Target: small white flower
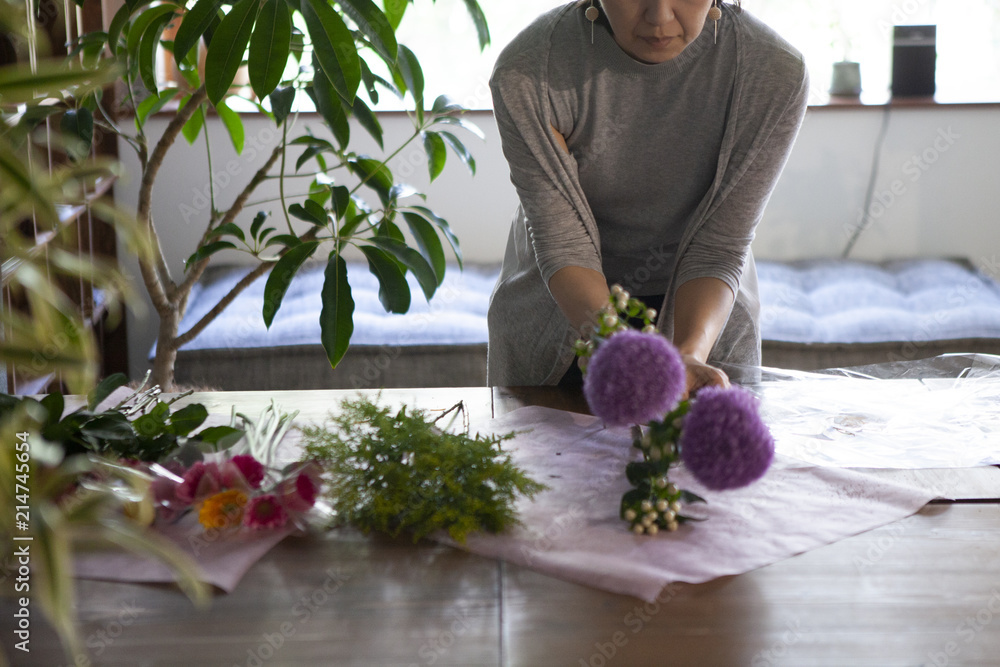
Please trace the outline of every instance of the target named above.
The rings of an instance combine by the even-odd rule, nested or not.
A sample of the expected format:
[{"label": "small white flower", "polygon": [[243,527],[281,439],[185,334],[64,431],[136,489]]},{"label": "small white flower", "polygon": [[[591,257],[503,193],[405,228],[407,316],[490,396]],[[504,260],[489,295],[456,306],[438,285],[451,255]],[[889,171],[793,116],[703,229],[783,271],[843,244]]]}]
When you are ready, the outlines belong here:
[{"label": "small white flower", "polygon": [[657,511],[662,512],[666,511],[669,507],[669,502],[664,499],[659,499],[656,504]]},{"label": "small white flower", "polygon": [[645,311],[645,317],[651,321],[655,320],[657,316],[657,310],[650,308]]},{"label": "small white flower", "polygon": [[642,525],[647,528],[652,525],[653,525],[654,521],[655,520],[651,518],[647,515],[642,518],[641,525]]},{"label": "small white flower", "polygon": [[675,484],[669,483],[666,487],[667,493],[672,496],[677,494],[678,490],[678,489]]},{"label": "small white flower", "polygon": [[652,324],[648,324],[650,325],[645,325],[642,329],[642,333],[648,334],[652,334],[656,332],[656,327]]},{"label": "small white flower", "polygon": [[662,449],[657,446],[653,446],[650,450],[649,457],[651,461],[657,461],[661,460],[662,456]]},{"label": "small white flower", "polygon": [[675,500],[671,502],[669,506],[672,511],[676,512],[680,512],[681,510],[681,504],[680,502]]},{"label": "small white flower", "polygon": [[637,515],[635,511],[631,508],[624,511],[624,516],[625,520],[631,522],[635,520]]},{"label": "small white flower", "polygon": [[643,500],[641,503],[641,509],[645,514],[653,510],[653,504],[648,500]]},{"label": "small white flower", "polygon": [[666,477],[661,477],[656,480],[656,486],[661,489],[665,489],[668,485],[668,481]]},{"label": "small white flower", "polygon": [[611,287],[610,291],[612,296],[619,297],[624,291],[620,284],[616,284]]},{"label": "small white flower", "polygon": [[619,295],[616,300],[616,306],[618,310],[623,311],[627,309],[628,305],[627,298],[623,295]]},{"label": "small white flower", "polygon": [[676,520],[676,514],[673,510],[667,509],[664,513],[664,519],[669,522]]},{"label": "small white flower", "polygon": [[644,526],[640,524],[637,524],[632,527],[632,531],[636,534],[638,535],[642,535],[645,531],[645,530]]},{"label": "small white flower", "polygon": [[606,314],[603,319],[603,323],[605,327],[612,328],[618,325],[619,321],[617,316],[612,314]]},{"label": "small white flower", "polygon": [[667,530],[671,532],[675,531],[678,529],[679,525],[677,521],[671,521],[667,523]]},{"label": "small white flower", "polygon": [[651,525],[646,529],[648,534],[652,536],[657,534],[659,529],[657,525],[653,524],[654,525]]}]

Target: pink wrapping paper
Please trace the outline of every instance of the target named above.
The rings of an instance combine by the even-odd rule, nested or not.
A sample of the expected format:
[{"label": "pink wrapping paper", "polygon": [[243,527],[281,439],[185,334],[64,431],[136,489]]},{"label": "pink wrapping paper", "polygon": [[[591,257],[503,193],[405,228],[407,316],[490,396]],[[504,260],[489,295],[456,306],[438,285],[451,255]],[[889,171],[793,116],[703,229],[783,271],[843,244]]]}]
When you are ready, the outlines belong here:
[{"label": "pink wrapping paper", "polygon": [[[799,466],[799,462],[779,456],[766,476],[754,485],[736,491],[714,492],[705,490],[681,468],[671,472],[671,480],[681,488],[695,492],[708,500],[708,504],[689,505],[684,513],[709,519],[704,522],[688,522],[673,533],[662,531],[655,537],[633,535],[618,514],[621,495],[630,488],[624,474],[626,462],[638,457],[627,428],[605,429],[597,418],[539,407],[524,407],[489,423],[479,430],[500,433],[519,431],[518,437],[504,444],[516,461],[533,478],[551,487],[531,500],[521,498],[519,509],[522,525],[501,535],[475,534],[461,547],[480,555],[500,558],[558,578],[652,601],[668,582],[698,583],[759,568],[911,515],[934,497],[933,491],[901,485],[844,469]],[[445,534],[435,538],[454,545]]]},{"label": "pink wrapping paper", "polygon": [[[196,511],[192,511],[173,524],[158,521],[155,527],[157,533],[167,538],[193,559],[199,568],[201,581],[214,586],[228,593],[233,591],[250,567],[295,529],[290,525],[281,529],[253,531],[242,530],[235,533],[221,533],[205,530],[198,520]],[[86,553],[77,557],[74,562],[74,573],[77,577],[112,581],[150,583],[171,583],[175,581],[175,575],[162,563],[117,548]],[[97,407],[97,411],[109,409],[130,395],[133,390],[122,387],[115,390]],[[198,430],[209,426],[228,425],[231,419],[229,415],[213,415],[208,417]],[[79,407],[79,402],[67,403],[67,412]]]},{"label": "pink wrapping paper", "polygon": [[[234,534],[205,531],[199,522],[195,512],[190,512],[175,524],[157,525],[156,532],[170,540],[193,559],[198,565],[201,581],[219,588],[228,593],[233,591],[238,583],[251,566],[295,529],[290,526],[281,529],[252,531],[242,530]],[[113,581],[150,583],[171,583],[175,581],[175,575],[162,563],[119,550],[89,552],[77,557],[74,562],[74,573],[76,577]]]}]

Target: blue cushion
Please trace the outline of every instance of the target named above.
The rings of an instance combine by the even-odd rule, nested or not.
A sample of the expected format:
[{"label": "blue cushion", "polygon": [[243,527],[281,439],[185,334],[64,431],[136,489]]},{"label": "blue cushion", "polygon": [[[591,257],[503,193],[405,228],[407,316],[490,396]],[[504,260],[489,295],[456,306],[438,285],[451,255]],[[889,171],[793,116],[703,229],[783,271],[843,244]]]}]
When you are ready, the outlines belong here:
[{"label": "blue cushion", "polygon": [[957,261],[921,259],[888,262],[881,264],[844,260],[815,260],[786,263],[759,261],[757,265],[760,284],[762,339],[798,343],[869,343],[918,340],[922,341],[976,338],[1000,338],[1000,286],[988,277]]}]

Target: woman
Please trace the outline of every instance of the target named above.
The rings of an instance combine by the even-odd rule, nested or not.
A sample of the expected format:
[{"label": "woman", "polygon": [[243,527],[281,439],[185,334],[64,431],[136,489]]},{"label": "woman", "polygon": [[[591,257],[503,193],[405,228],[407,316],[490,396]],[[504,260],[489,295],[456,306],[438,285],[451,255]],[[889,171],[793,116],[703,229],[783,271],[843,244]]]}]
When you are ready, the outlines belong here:
[{"label": "woman", "polygon": [[601,0],[599,6],[583,0],[547,12],[526,29],[500,54],[491,81],[496,119],[520,204],[512,226],[501,275],[490,302],[488,374],[491,385],[540,385],[579,380],[571,344],[588,329],[616,282],[660,311],[656,327],[674,342],[686,362],[689,393],[707,385],[728,385],[728,377],[715,364],[760,365],[759,306],[750,244],[770,193],[787,158],[804,113],[808,83],[801,55],[762,23],[740,9],[711,0]]}]

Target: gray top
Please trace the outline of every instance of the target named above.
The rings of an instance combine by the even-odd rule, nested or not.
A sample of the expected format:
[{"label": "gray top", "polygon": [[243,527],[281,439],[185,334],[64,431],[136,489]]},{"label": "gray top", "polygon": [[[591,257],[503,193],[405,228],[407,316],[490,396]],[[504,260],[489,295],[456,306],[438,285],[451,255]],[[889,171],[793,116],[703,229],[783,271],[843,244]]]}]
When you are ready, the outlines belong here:
[{"label": "gray top", "polygon": [[[660,309],[659,329],[671,337],[673,296],[678,286],[697,277],[716,277],[727,283],[738,297],[709,362],[759,365],[760,349],[756,279],[749,250],[754,231],[800,126],[806,103],[808,80],[800,54],[750,14],[725,6],[716,45],[711,24],[676,58],[658,65],[638,63],[619,48],[608,29],[597,23],[591,45],[591,24],[583,17],[584,4],[575,2],[542,15],[501,53],[491,80],[495,115],[520,204],[512,225],[501,275],[491,299],[489,321],[488,383],[495,385],[555,384],[573,361],[572,343],[577,336],[548,292],[548,279],[563,266],[583,266],[603,273],[610,283],[619,282],[636,294],[668,294]],[[559,147],[550,125],[565,136],[570,155]]]}]

